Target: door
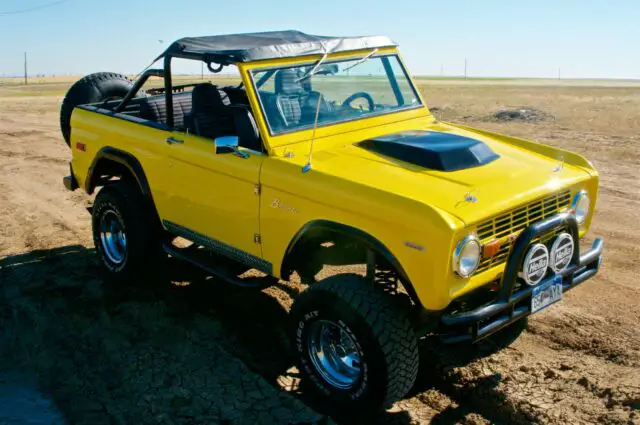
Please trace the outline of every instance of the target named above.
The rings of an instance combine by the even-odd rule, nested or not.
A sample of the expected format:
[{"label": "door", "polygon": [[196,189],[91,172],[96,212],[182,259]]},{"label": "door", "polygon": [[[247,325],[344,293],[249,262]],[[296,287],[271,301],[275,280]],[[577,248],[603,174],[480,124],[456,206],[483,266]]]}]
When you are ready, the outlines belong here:
[{"label": "door", "polygon": [[262,255],[259,239],[259,192],[257,188],[263,156],[258,152],[235,146],[219,147],[216,153],[216,143],[211,139],[174,131],[167,140],[169,147],[167,171],[171,181],[171,186],[164,222],[169,229],[190,239],[247,263],[258,260]]}]

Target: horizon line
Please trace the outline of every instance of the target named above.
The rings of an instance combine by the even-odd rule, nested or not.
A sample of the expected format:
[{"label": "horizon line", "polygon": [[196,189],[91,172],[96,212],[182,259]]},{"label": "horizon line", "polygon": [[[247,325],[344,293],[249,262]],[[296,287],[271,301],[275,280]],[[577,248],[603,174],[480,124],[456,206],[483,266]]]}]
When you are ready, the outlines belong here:
[{"label": "horizon line", "polygon": [[[413,74],[413,78],[443,79],[472,80],[543,80],[568,81],[572,80],[577,81],[587,81],[591,80],[604,81],[619,81],[640,82],[640,78],[622,77],[570,77],[562,78],[547,76],[549,77],[533,76],[466,76],[462,74],[443,75],[429,74]],[[80,78],[89,74],[53,74],[27,74],[27,78],[44,78],[67,77],[69,78],[76,77]],[[24,79],[24,74],[9,74],[7,75],[0,75],[0,78],[14,79]],[[175,76],[201,76],[201,73],[176,73]],[[219,74],[214,77],[222,77],[234,78],[239,76],[231,74]],[[126,73],[123,75],[138,75],[133,73]],[[214,75],[208,75],[210,79]]]}]

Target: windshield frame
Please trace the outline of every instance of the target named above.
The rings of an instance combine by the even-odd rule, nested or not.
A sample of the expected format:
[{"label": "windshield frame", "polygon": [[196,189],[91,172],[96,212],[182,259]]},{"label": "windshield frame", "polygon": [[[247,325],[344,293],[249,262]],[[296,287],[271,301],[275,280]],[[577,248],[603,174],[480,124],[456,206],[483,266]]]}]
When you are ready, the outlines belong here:
[{"label": "windshield frame", "polygon": [[[314,123],[289,129],[274,131],[267,114],[260,93],[260,87],[270,79],[276,71],[285,69],[298,68],[302,66],[313,65],[318,60],[307,60],[285,65],[274,65],[249,69],[247,73],[250,81],[263,118],[270,136],[275,137],[310,130],[314,128],[324,128],[351,122],[373,119],[393,114],[406,112],[426,107],[421,97],[398,52],[379,52],[367,58],[368,60],[379,58],[392,57],[396,59],[404,77],[412,90],[417,102],[409,105],[398,106],[395,110],[383,111],[358,117],[349,117],[340,120],[323,123]],[[401,73],[393,73],[393,82],[385,65],[385,75],[397,99],[398,96],[398,77]],[[359,60],[362,56],[348,56],[350,57],[329,58],[323,61],[323,65]],[[267,72],[256,83],[256,72]]]}]

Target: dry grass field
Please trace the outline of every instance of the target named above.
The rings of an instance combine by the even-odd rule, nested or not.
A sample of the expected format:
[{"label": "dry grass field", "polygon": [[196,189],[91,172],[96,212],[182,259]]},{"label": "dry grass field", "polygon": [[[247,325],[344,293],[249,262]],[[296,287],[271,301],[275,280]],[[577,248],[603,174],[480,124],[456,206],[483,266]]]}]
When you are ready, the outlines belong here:
[{"label": "dry grass field", "polygon": [[[72,79],[56,78],[21,87],[14,78],[0,81],[0,376],[17,373],[29,379],[52,401],[69,424],[152,424],[357,423],[351,418],[324,418],[312,410],[313,402],[297,389],[295,373],[287,356],[284,329],[291,298],[303,288],[295,283],[281,283],[262,292],[250,293],[227,289],[187,266],[174,265],[166,282],[115,288],[103,284],[94,258],[86,196],[65,191],[60,180],[68,171],[69,152],[57,127],[61,98]],[[586,155],[600,171],[601,187],[595,220],[589,236],[604,236],[606,255],[601,274],[566,295],[564,302],[531,318],[529,329],[513,346],[496,354],[486,343],[472,349],[439,347],[432,341],[424,341],[420,377],[412,393],[370,424],[640,424],[640,216],[640,84],[632,82],[525,80],[419,80],[420,87],[439,118],[533,139]],[[494,120],[491,115],[503,108],[532,107],[547,114],[543,120],[528,122]]]}]

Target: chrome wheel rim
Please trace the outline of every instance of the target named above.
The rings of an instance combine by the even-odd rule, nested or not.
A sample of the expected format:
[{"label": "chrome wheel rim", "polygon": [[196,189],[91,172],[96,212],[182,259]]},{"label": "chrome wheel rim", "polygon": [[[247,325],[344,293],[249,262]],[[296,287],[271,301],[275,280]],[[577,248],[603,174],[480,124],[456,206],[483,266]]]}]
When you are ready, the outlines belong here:
[{"label": "chrome wheel rim", "polygon": [[329,320],[318,320],[311,325],[307,342],[308,353],[315,368],[325,381],[337,388],[343,390],[353,387],[361,376],[361,353],[355,340],[344,328]]},{"label": "chrome wheel rim", "polygon": [[104,253],[109,261],[117,265],[121,264],[125,261],[127,253],[127,240],[123,225],[119,217],[112,211],[107,211],[102,217],[100,225],[100,238],[103,250]]}]

